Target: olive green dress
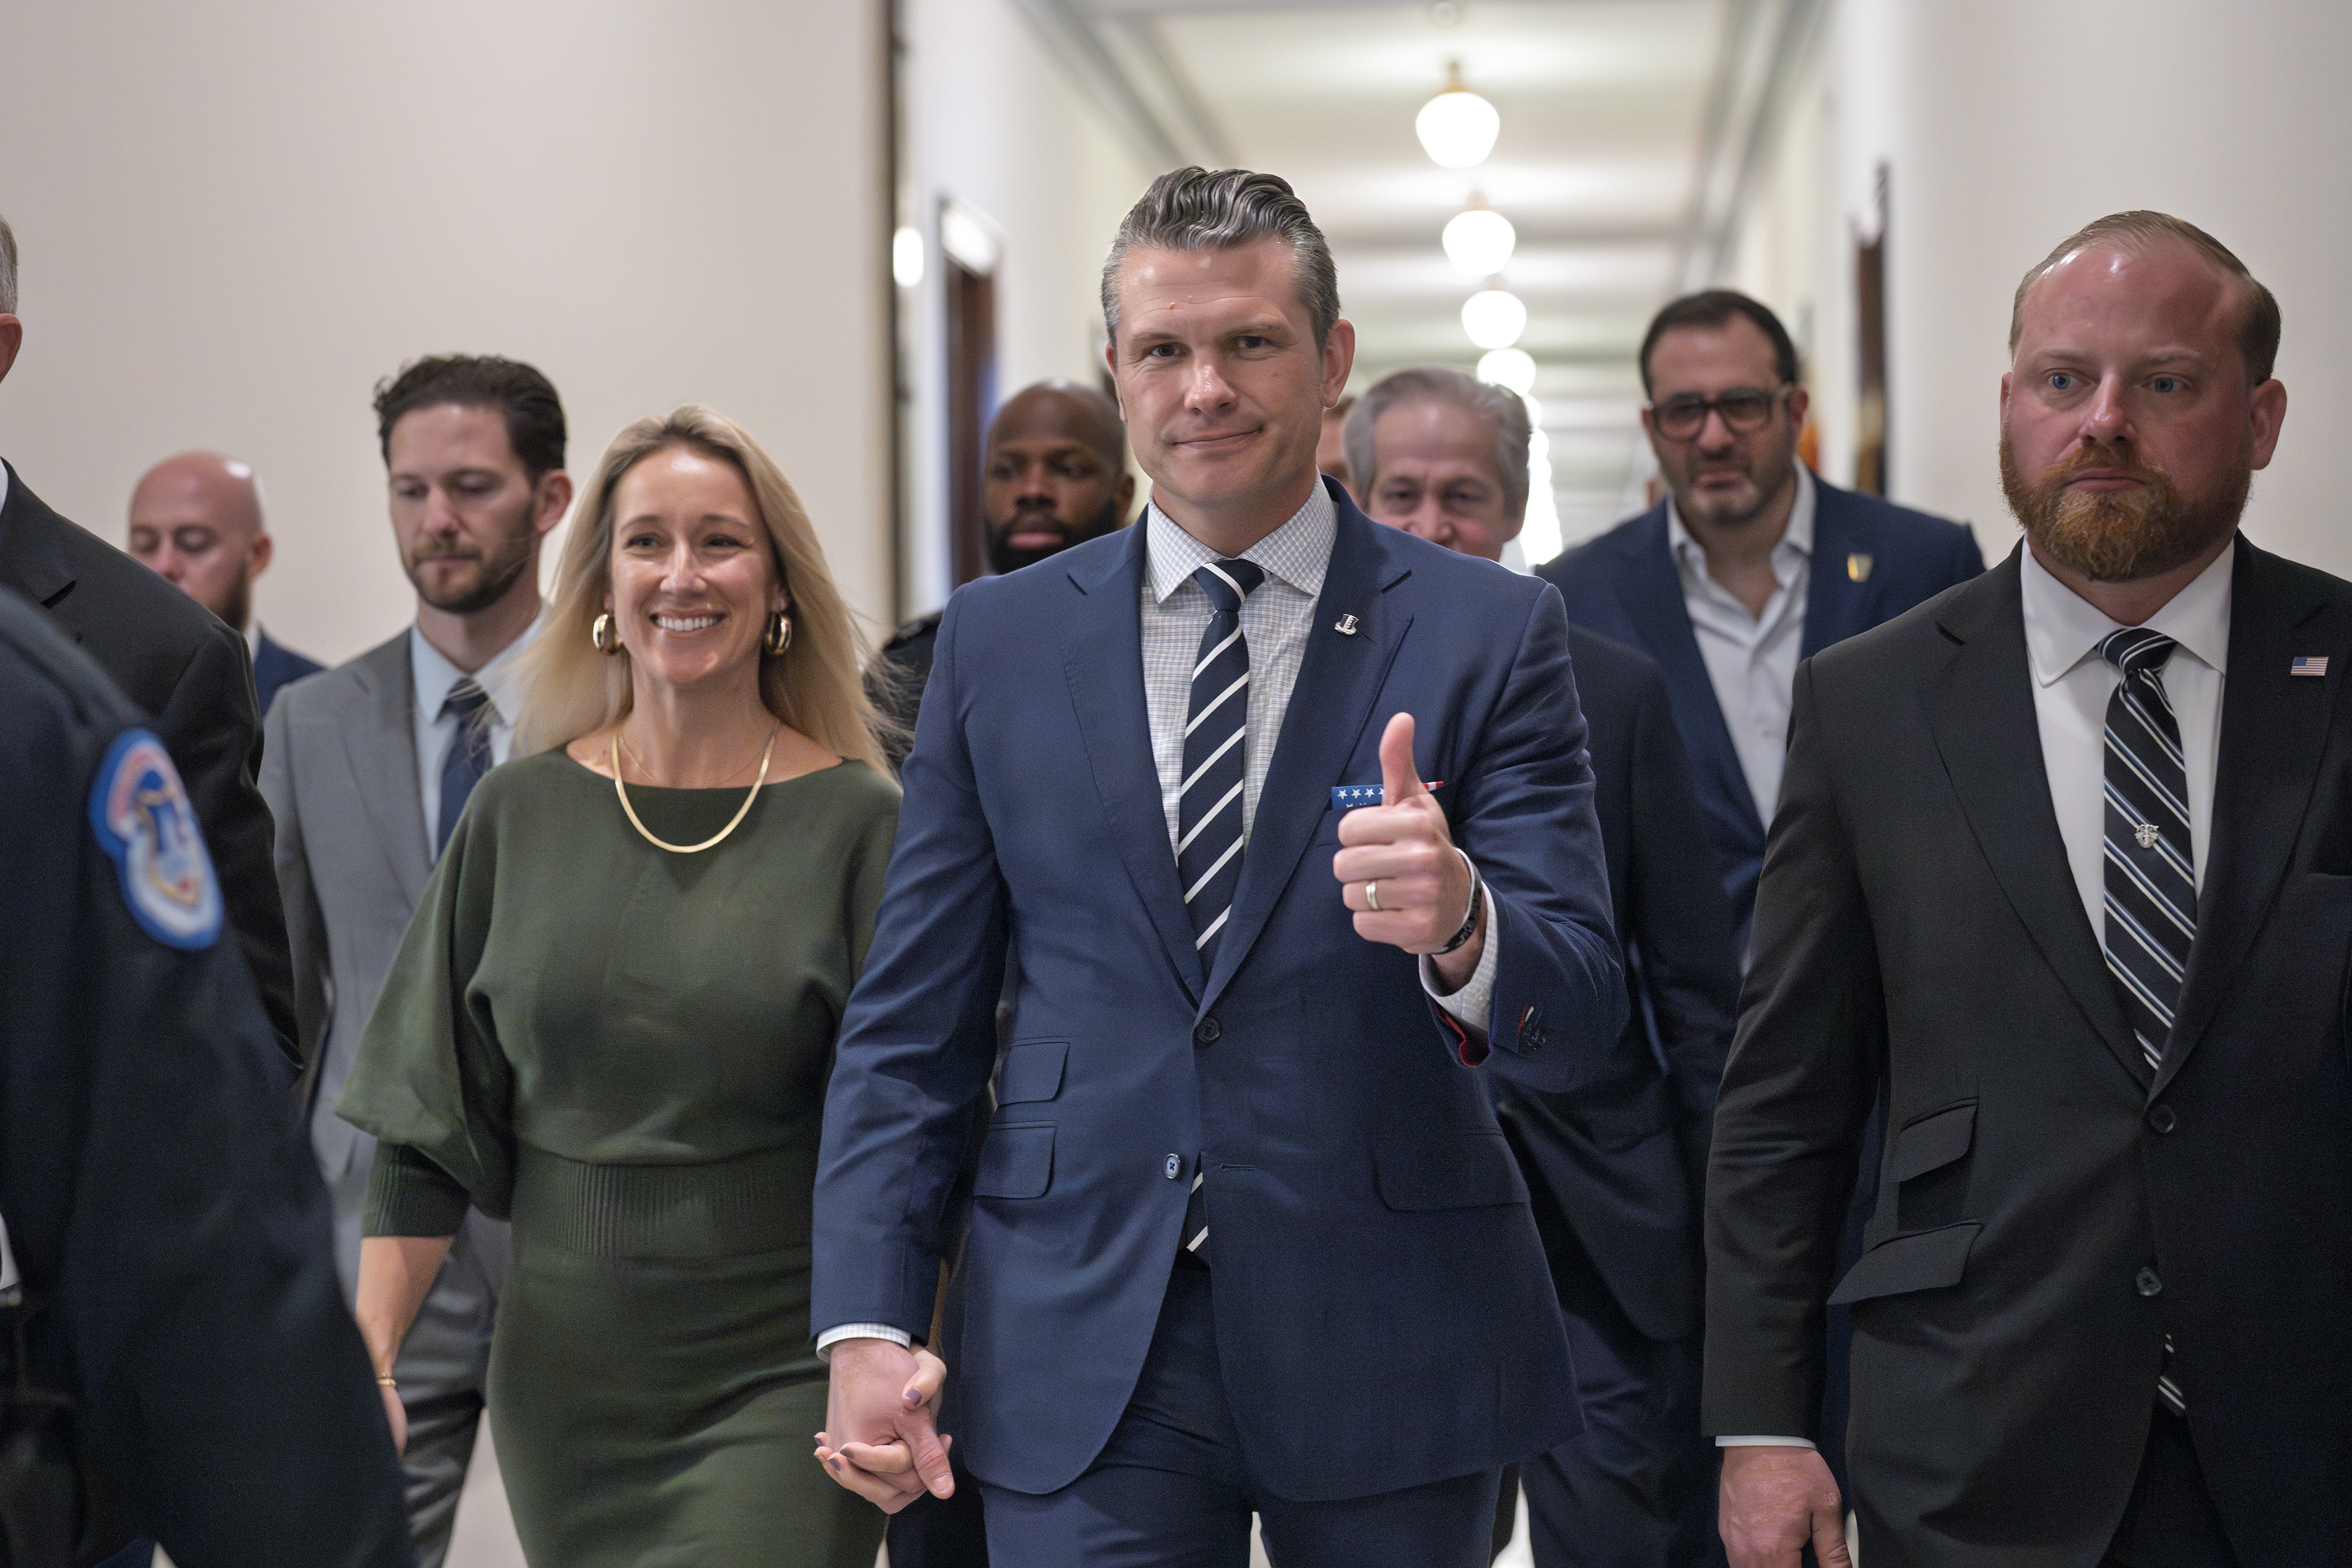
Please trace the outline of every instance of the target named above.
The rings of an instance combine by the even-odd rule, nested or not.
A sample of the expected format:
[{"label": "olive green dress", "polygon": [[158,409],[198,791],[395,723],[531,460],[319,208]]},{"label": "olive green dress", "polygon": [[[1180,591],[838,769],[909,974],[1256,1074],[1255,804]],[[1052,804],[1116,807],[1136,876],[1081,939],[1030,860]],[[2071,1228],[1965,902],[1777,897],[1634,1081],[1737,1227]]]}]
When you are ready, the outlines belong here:
[{"label": "olive green dress", "polygon": [[[340,1111],[382,1141],[370,1194],[369,1234],[452,1235],[467,1203],[513,1221],[515,1268],[499,1304],[487,1399],[515,1523],[529,1560],[539,1568],[871,1568],[886,1521],[879,1510],[834,1484],[811,1457],[827,1394],[808,1324],[812,1192],[824,1094],[842,1010],[866,954],[896,822],[897,787],[857,762],[764,787],[737,831],[714,848],[685,856],[654,847],[624,817],[611,783],[556,751],[493,770],[469,798],[365,1032]],[[745,791],[630,788],[646,828],[672,843],[698,843],[726,825]]]}]

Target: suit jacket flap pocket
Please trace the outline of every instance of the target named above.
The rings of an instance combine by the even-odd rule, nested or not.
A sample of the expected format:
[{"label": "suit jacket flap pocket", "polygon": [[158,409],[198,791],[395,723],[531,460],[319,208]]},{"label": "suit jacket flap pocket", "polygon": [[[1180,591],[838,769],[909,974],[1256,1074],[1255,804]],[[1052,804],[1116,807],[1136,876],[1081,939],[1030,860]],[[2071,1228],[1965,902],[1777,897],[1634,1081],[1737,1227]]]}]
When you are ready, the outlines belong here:
[{"label": "suit jacket flap pocket", "polygon": [[1066,1041],[1045,1040],[1013,1044],[1007,1052],[997,1082],[998,1105],[1049,1100],[1059,1094],[1068,1047]]},{"label": "suit jacket flap pocket", "polygon": [[1972,1100],[1930,1114],[1901,1129],[1895,1135],[1887,1175],[1891,1183],[1904,1182],[1962,1158],[1970,1149],[1977,1106]]},{"label": "suit jacket flap pocket", "polygon": [[981,1150],[972,1188],[979,1197],[1032,1198],[1043,1195],[1051,1185],[1055,1130],[1051,1124],[998,1125],[990,1130]]},{"label": "suit jacket flap pocket", "polygon": [[1381,1149],[1376,1156],[1380,1193],[1388,1208],[1403,1212],[1439,1210],[1528,1203],[1526,1182],[1501,1133],[1475,1132],[1402,1143]]},{"label": "suit jacket flap pocket", "polygon": [[1969,1250],[1983,1224],[1979,1222],[1967,1222],[1892,1239],[1866,1252],[1828,1299],[1834,1305],[1951,1286],[1962,1279]]}]

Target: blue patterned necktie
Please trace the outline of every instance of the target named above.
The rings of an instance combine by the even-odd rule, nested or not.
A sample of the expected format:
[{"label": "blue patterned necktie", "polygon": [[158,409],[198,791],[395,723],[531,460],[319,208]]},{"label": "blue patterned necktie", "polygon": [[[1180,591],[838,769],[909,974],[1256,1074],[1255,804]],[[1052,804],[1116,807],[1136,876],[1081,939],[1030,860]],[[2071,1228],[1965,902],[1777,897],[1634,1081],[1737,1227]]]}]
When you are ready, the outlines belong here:
[{"label": "blue patterned necktie", "polygon": [[[1200,645],[1191,684],[1179,800],[1178,866],[1188,913],[1204,973],[1213,966],[1219,939],[1226,923],[1240,875],[1244,840],[1245,734],[1251,668],[1239,615],[1244,597],[1264,581],[1264,569],[1246,560],[1223,559],[1199,568],[1192,575],[1207,595],[1213,611]],[[1184,1247],[1205,1264],[1208,1260],[1203,1168],[1196,1166],[1183,1225]]]},{"label": "blue patterned necktie", "polygon": [[[2108,967],[2116,979],[2139,1050],[2152,1073],[2160,1067],[2195,934],[2196,890],[2184,754],[2179,730],[2160,676],[2176,645],[2172,638],[2141,628],[2125,628],[2103,638],[2097,650],[2121,676],[2108,703],[2105,736],[2105,946]],[[2185,1414],[2185,1395],[2171,1369],[2173,1343],[2168,1333],[2156,1392],[2174,1412]]]},{"label": "blue patterned necktie", "polygon": [[492,756],[490,723],[497,711],[483,689],[470,677],[460,679],[450,690],[441,709],[440,717],[457,716],[457,728],[445,755],[441,771],[436,842],[436,858],[445,848],[474,785],[490,767]]}]

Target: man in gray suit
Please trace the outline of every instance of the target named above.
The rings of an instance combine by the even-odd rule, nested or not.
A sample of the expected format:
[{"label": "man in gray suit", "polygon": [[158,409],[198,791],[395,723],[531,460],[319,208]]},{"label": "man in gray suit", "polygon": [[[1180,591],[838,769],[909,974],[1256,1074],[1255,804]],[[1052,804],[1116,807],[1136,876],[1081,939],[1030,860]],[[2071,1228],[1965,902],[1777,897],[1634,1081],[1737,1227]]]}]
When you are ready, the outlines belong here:
[{"label": "man in gray suit", "polygon": [[[375,400],[394,538],[417,597],[416,621],[395,637],[343,666],[288,686],[268,715],[261,786],[278,826],[275,859],[289,913],[312,1145],[334,1200],[337,1258],[347,1300],[352,1291],[373,1141],[333,1114],[364,1026],[438,855],[478,776],[507,755],[516,716],[518,659],[539,626],[539,551],[571,501],[562,409],[554,389],[535,368],[500,358],[443,357],[418,361],[378,386]],[[422,1568],[442,1563],[479,1422],[493,1311],[509,1256],[507,1226],[471,1214],[394,1369],[377,1369],[406,1410],[407,1508]]]}]

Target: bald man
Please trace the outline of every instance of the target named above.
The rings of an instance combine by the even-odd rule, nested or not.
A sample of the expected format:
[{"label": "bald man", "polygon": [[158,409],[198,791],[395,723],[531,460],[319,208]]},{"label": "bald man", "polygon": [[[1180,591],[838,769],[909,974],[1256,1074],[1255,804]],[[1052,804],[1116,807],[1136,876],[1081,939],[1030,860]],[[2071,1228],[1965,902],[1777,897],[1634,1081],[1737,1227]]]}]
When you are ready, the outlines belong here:
[{"label": "bald man", "polygon": [[269,565],[275,547],[265,525],[257,481],[249,464],[217,452],[191,450],[163,460],[141,478],[131,501],[128,542],[129,553],[166,578],[247,638],[258,708],[265,715],[278,687],[323,668],[323,665],[272,641],[251,615],[251,584]]},{"label": "bald man", "polygon": [[[1117,406],[1107,395],[1077,383],[1050,379],[1026,387],[1002,405],[989,431],[984,458],[983,498],[988,560],[994,574],[1004,574],[1125,526],[1136,485],[1128,470],[1125,435]],[[911,733],[931,661],[940,612],[906,623],[877,659],[887,678],[876,682],[876,700]],[[904,755],[906,742],[898,743],[893,761]]]}]

